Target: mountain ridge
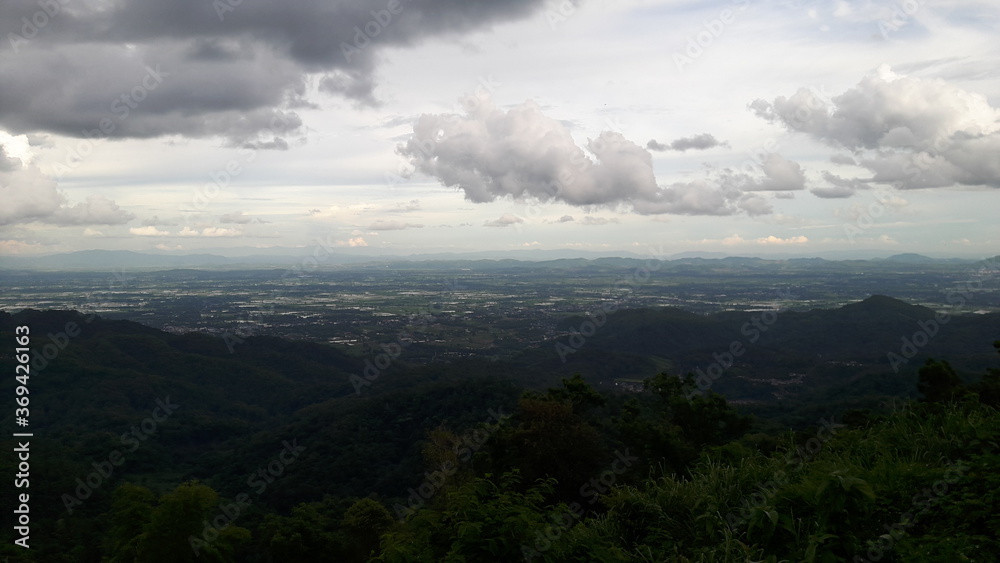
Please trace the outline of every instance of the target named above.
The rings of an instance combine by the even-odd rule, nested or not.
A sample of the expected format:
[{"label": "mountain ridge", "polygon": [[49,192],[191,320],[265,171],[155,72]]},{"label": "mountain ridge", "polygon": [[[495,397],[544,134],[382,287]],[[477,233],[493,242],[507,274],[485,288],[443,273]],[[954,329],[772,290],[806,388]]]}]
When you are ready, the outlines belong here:
[{"label": "mountain ridge", "polygon": [[[839,253],[830,254],[824,258],[813,253],[802,255],[728,255],[712,252],[686,252],[655,256],[624,252],[610,253],[562,250],[528,250],[524,251],[494,251],[471,253],[437,253],[402,255],[367,255],[359,253],[324,253],[319,260],[320,267],[373,264],[394,264],[400,267],[435,267],[447,265],[461,267],[459,263],[477,261],[481,264],[519,263],[528,267],[538,267],[546,263],[559,267],[574,262],[589,264],[629,261],[641,265],[651,260],[688,264],[720,263],[727,264],[748,264],[785,263],[801,265],[822,265],[826,263],[852,261],[913,265],[936,264],[958,264],[1000,260],[1000,255],[986,258],[933,258],[913,253],[863,258],[833,257]],[[0,267],[11,269],[44,270],[94,270],[127,268],[164,269],[187,267],[218,268],[235,268],[241,266],[267,266],[300,267],[314,256],[306,249],[286,249],[287,253],[228,256],[212,253],[173,254],[139,252],[128,250],[86,250],[46,255],[0,255]]]}]

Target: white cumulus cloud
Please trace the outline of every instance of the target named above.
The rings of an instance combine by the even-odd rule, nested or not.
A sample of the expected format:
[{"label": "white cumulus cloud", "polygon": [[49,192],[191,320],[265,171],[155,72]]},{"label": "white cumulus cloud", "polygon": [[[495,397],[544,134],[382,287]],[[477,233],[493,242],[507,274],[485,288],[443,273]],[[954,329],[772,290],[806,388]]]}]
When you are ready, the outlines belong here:
[{"label": "white cumulus cloud", "polygon": [[505,227],[525,222],[522,218],[521,218],[509,213],[505,213],[500,217],[496,219],[484,222],[484,226],[493,227]]},{"label": "white cumulus cloud", "polygon": [[[699,181],[660,187],[654,177],[651,152],[616,132],[604,131],[581,147],[577,144],[564,124],[543,114],[537,104],[527,101],[506,111],[500,110],[487,97],[466,105],[466,114],[424,114],[414,124],[412,137],[397,149],[419,172],[435,178],[445,185],[462,190],[469,201],[484,203],[506,197],[561,202],[577,206],[630,206],[639,214],[729,215],[743,211],[753,214],[766,213],[771,211],[735,184],[722,186]],[[801,189],[802,179],[798,165],[775,156],[765,163],[765,178],[759,185],[749,178],[740,179],[751,187],[761,190]],[[739,205],[749,198],[753,203]]]},{"label": "white cumulus cloud", "polygon": [[[882,65],[867,75],[854,87],[835,97],[827,104],[808,89],[800,89],[790,97],[779,97],[770,102],[758,99],[750,107],[758,116],[811,136],[835,148],[849,150],[857,155],[856,162],[872,174],[864,180],[891,185],[901,189],[947,187],[958,185],[1000,187],[1000,109],[992,107],[985,96],[965,90],[940,79],[914,78],[897,74],[887,65]],[[849,194],[845,186],[835,186],[815,192],[819,197],[842,197]],[[848,158],[841,156],[836,161],[847,163]]]},{"label": "white cumulus cloud", "polygon": [[134,227],[129,229],[129,232],[134,235],[141,236],[166,236],[170,234],[168,231],[159,230],[154,226],[146,226],[144,227]]}]

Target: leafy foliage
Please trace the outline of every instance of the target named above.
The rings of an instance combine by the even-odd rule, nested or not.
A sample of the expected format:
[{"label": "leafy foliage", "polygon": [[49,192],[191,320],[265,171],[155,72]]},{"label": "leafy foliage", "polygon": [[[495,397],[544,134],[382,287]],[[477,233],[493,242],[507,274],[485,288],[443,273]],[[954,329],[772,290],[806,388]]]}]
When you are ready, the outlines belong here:
[{"label": "leafy foliage", "polygon": [[[907,385],[925,399],[851,411],[821,435],[813,421],[837,411],[820,398],[773,408],[795,407],[799,433],[743,415],[719,394],[697,392],[694,377],[662,373],[646,380],[643,393],[598,392],[584,376],[564,377],[556,387],[534,392],[503,376],[503,365],[404,366],[357,397],[348,379],[359,363],[329,347],[270,338],[253,339],[242,355],[231,355],[219,341],[204,335],[169,335],[128,322],[88,321],[76,314],[28,312],[34,327],[53,332],[76,321],[85,331],[32,381],[32,392],[45,397],[33,417],[48,438],[32,445],[32,473],[47,489],[32,493],[33,551],[26,555],[5,544],[0,554],[21,561],[69,562],[198,561],[257,563],[285,561],[843,561],[858,558],[885,561],[1000,560],[998,460],[1000,371],[992,370],[975,383],[945,361],[929,360],[915,372],[877,383],[859,377],[855,394]],[[926,312],[876,299],[843,312],[846,319],[865,318],[887,310],[907,321]],[[156,400],[168,397],[180,407],[149,430],[135,451],[121,437],[151,419]],[[79,487],[117,449],[126,461],[85,491]],[[289,463],[278,455],[284,441],[297,439],[305,449]],[[636,329],[651,319],[635,314],[620,317]],[[680,340],[688,338],[674,326],[655,334]],[[394,507],[420,496],[404,519]],[[665,312],[671,322],[712,324]],[[86,497],[68,513],[65,494]],[[270,476],[262,490],[251,484],[261,470]],[[807,328],[819,317],[808,314],[794,321]],[[9,457],[0,459],[0,472],[14,474]],[[774,342],[798,337],[774,333]],[[5,331],[14,319],[0,315]]]}]

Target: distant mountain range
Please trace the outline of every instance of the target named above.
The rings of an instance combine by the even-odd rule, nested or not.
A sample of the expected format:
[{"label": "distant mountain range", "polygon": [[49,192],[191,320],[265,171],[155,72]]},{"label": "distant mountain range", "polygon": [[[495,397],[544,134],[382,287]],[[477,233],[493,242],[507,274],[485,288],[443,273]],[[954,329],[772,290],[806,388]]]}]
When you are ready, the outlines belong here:
[{"label": "distant mountain range", "polygon": [[[122,250],[89,250],[41,256],[0,256],[0,268],[7,269],[50,270],[80,270],[188,268],[230,268],[250,266],[288,267],[312,262],[313,250],[299,248],[267,249],[282,254],[264,254],[224,255],[208,253],[178,255],[145,253]],[[534,263],[560,261],[576,261],[578,266],[590,261],[647,260],[651,256],[635,253],[620,252],[611,255],[594,252],[566,250],[526,250],[522,251],[491,251],[464,253],[434,253],[403,256],[391,255],[377,256],[348,252],[335,254],[320,253],[319,266],[374,263],[389,264],[404,268],[427,262],[448,262],[471,261],[493,261]],[[788,255],[763,257],[737,257],[715,252],[684,252],[661,257],[668,260],[741,260],[763,262],[770,260],[787,260],[799,263],[806,262],[820,263],[832,260],[866,260],[912,264],[972,263],[977,260],[970,258],[934,258],[919,254],[907,253],[883,257],[862,251],[851,253],[824,253],[825,257]],[[246,251],[260,249],[242,249]]]}]

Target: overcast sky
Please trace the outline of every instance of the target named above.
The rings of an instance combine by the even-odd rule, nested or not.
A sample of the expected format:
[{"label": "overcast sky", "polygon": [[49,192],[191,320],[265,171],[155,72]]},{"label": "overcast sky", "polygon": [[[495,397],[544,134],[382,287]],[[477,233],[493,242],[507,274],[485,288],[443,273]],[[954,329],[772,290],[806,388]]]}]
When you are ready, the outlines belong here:
[{"label": "overcast sky", "polygon": [[1000,8],[995,1],[818,2],[584,0],[545,3],[526,0],[4,0],[0,13],[0,254],[35,254],[90,249],[187,252],[225,248],[310,247],[318,244],[374,254],[527,249],[574,249],[607,252],[720,251],[732,254],[858,250],[987,256],[1000,253]]}]

